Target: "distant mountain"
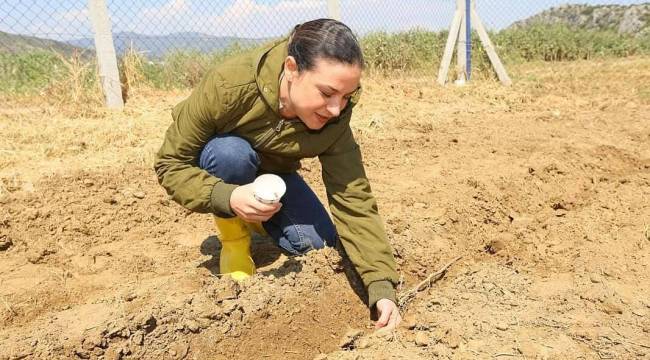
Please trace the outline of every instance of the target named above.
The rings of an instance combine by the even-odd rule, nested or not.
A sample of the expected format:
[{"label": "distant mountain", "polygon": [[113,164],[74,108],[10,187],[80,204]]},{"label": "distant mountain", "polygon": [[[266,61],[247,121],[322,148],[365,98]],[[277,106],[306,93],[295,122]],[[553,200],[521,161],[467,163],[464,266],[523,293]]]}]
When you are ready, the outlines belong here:
[{"label": "distant mountain", "polygon": [[0,53],[20,53],[31,52],[37,50],[52,50],[62,54],[68,56],[77,51],[77,52],[94,53],[94,51],[89,51],[86,49],[61,42],[53,40],[40,38],[31,36],[12,34],[0,31]]},{"label": "distant mountain", "polygon": [[564,5],[546,10],[525,20],[519,21],[510,26],[513,28],[518,28],[527,27],[533,24],[565,24],[574,28],[598,30],[613,30],[621,34],[629,34],[635,36],[639,36],[650,33],[650,3],[626,5]]},{"label": "distant mountain", "polygon": [[[178,50],[194,50],[202,52],[211,52],[223,49],[233,44],[237,43],[242,46],[253,46],[267,41],[270,39],[256,39],[232,37],[222,37],[193,32],[177,33],[156,36],[139,34],[131,32],[115,33],[113,39],[115,48],[118,55],[124,54],[126,50],[133,46],[137,51],[142,52],[149,58],[158,58],[171,51]],[[74,46],[92,49],[94,48],[94,40],[91,38],[85,38],[67,41],[67,43]]]}]

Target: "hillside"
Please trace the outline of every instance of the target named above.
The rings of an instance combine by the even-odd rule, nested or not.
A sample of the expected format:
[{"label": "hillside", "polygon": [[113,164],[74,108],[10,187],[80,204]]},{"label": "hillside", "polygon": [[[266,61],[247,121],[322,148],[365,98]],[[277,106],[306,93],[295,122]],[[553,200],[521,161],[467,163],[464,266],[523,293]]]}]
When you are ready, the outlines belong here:
[{"label": "hillside", "polygon": [[[244,38],[215,36],[199,33],[190,32],[180,33],[175,33],[164,35],[147,35],[130,32],[119,32],[114,34],[114,43],[117,54],[123,54],[131,45],[140,52],[144,52],[148,57],[156,58],[160,57],[173,50],[196,50],[205,53],[223,49],[231,45],[236,43],[243,46],[254,45],[264,42],[268,39],[252,39]],[[68,43],[75,46],[94,49],[94,41],[91,37],[69,41]]]},{"label": "hillside", "polygon": [[[170,51],[177,50],[196,50],[204,53],[220,50],[236,43],[242,46],[248,46],[263,43],[269,39],[250,39],[246,38],[213,36],[205,34],[188,32],[156,36],[152,36],[128,32],[114,33],[114,43],[117,54],[122,54],[131,46],[153,58],[158,58]],[[68,56],[75,51],[83,51],[86,55],[94,54],[94,38],[88,38],[75,39],[63,42],[31,36],[0,32],[0,52],[11,53],[21,53],[30,52],[41,49],[46,50],[53,50]]]},{"label": "hillside", "polygon": [[51,50],[66,55],[70,55],[75,51],[94,52],[91,50],[83,49],[79,47],[50,39],[46,39],[30,36],[13,34],[0,31],[0,52],[19,53],[31,52],[37,50]]},{"label": "hillside", "polygon": [[650,3],[622,6],[624,5],[565,5],[551,8],[529,18],[514,23],[511,27],[516,28],[526,27],[535,24],[565,24],[576,28],[598,30],[604,30],[608,29],[613,30],[621,34],[629,34],[637,36],[650,32]]}]

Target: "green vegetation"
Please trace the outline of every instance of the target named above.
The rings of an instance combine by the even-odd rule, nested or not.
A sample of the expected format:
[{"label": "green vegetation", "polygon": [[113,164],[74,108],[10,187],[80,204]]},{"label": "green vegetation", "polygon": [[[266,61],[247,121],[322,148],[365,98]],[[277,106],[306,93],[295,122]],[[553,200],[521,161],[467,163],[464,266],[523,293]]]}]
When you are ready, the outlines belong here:
[{"label": "green vegetation", "polygon": [[[650,53],[650,43],[647,36],[644,38],[618,34],[612,31],[597,31],[571,28],[566,25],[546,25],[536,24],[525,28],[508,29],[490,34],[490,37],[503,61],[507,64],[535,61],[567,61],[587,59],[598,57],[621,57]],[[396,71],[437,69],[446,42],[447,32],[432,32],[421,30],[415,30],[407,32],[394,34],[376,33],[368,35],[361,40],[369,69],[384,72]],[[488,57],[479,40],[477,34],[473,32],[472,37],[473,57],[472,62],[475,74],[484,75],[491,72]]]},{"label": "green vegetation", "polygon": [[602,31],[582,30],[571,28],[565,25],[556,25],[552,26],[539,24],[535,24],[525,29],[508,29],[493,35],[493,38],[504,58],[511,61],[567,61],[600,57],[624,57],[644,52],[643,43],[631,36],[621,35],[613,31]]},{"label": "green vegetation", "polygon": [[[597,31],[570,28],[565,25],[532,25],[525,28],[508,29],[491,34],[491,38],[506,65],[530,61],[567,61],[600,57],[621,57],[650,53],[650,33],[645,36],[634,37],[609,31]],[[12,55],[0,53],[0,92],[9,94],[40,93],[53,87],[60,88],[56,83],[69,83],[73,77],[74,85],[93,92],[98,91],[97,80],[94,62],[77,57],[74,61],[51,52],[38,51],[22,54]],[[368,72],[388,74],[417,71],[435,74],[446,42],[447,31],[433,32],[415,29],[411,31],[391,34],[381,32],[369,34],[360,38],[366,59]],[[208,54],[194,52],[174,52],[160,60],[153,61],[132,49],[122,56],[119,64],[123,82],[127,88],[146,87],[158,89],[191,88],[198,83],[207,69],[227,57],[248,50],[245,46],[235,45],[221,51]],[[479,43],[477,36],[473,34],[474,55],[472,59],[474,74],[480,77],[492,76],[487,56]]]},{"label": "green vegetation", "polygon": [[0,92],[7,93],[20,92],[42,89],[65,76],[66,71],[61,58],[55,53],[43,50],[20,54],[16,54],[0,53]]},{"label": "green vegetation", "polygon": [[447,32],[432,32],[417,29],[400,33],[391,34],[383,32],[372,33],[361,38],[361,43],[364,55],[368,68],[372,70],[383,71],[388,71],[399,70],[403,71],[419,69],[433,68],[438,64],[446,42]]},{"label": "green vegetation", "polygon": [[220,51],[209,53],[203,53],[196,51],[178,51],[170,53],[162,59],[158,61],[149,61],[144,55],[133,50],[128,50],[126,56],[122,57],[121,67],[121,73],[128,72],[128,62],[134,62],[143,64],[135,72],[140,73],[142,80],[138,85],[142,85],[160,89],[165,89],[193,87],[200,81],[204,73],[214,64],[216,64],[231,56],[238,54],[250,49],[250,46],[244,46],[236,43]]}]

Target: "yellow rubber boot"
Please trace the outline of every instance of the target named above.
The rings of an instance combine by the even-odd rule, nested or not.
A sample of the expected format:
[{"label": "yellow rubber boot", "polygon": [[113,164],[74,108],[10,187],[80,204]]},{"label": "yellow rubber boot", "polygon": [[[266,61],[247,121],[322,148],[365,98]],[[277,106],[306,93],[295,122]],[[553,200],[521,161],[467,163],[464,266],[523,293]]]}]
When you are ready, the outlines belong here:
[{"label": "yellow rubber boot", "polygon": [[236,281],[242,281],[252,276],[255,272],[255,265],[252,259],[250,250],[251,238],[250,232],[246,226],[244,221],[237,217],[229,218],[225,218],[215,217],[215,223],[219,232],[219,236],[222,246],[220,257],[220,270],[222,274],[229,274]]},{"label": "yellow rubber boot", "polygon": [[253,223],[246,222],[246,225],[249,230],[258,234],[262,236],[269,236],[263,226],[260,222],[251,222]]}]

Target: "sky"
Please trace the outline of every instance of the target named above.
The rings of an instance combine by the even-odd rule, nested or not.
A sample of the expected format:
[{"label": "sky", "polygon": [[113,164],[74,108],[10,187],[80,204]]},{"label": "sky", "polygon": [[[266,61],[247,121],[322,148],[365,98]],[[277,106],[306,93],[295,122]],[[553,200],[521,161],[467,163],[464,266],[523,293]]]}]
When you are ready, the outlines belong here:
[{"label": "sky", "polygon": [[[211,35],[259,38],[278,36],[287,33],[293,25],[306,20],[328,16],[327,0],[147,0],[106,0],[114,32],[134,32],[147,35],[157,35],[181,32],[198,32]],[[405,30],[416,27],[433,30],[448,28],[455,8],[455,0],[339,0],[343,22],[347,24],[356,32],[361,34],[376,30],[391,31]],[[89,37],[92,32],[88,17],[87,0],[33,0],[28,2],[19,0],[0,0],[0,31],[61,40]],[[580,0],[574,1],[556,0],[477,0],[478,12],[487,28],[497,30],[551,7],[568,3],[595,4],[640,4],[648,1],[615,0]]]}]

